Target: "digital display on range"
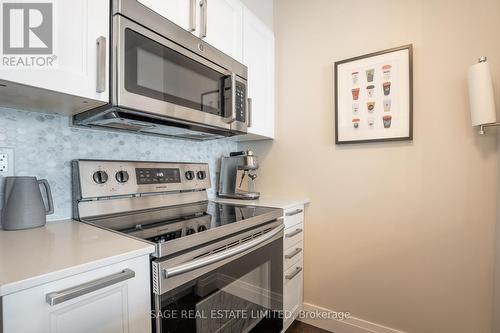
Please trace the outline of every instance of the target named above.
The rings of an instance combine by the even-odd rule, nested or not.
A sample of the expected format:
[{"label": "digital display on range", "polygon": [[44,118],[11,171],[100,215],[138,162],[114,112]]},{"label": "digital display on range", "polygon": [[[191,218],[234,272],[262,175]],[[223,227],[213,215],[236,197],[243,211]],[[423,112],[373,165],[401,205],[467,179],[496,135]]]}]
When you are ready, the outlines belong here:
[{"label": "digital display on range", "polygon": [[137,182],[138,185],[153,184],[176,183],[181,183],[180,170],[177,168],[136,168],[136,172]]}]

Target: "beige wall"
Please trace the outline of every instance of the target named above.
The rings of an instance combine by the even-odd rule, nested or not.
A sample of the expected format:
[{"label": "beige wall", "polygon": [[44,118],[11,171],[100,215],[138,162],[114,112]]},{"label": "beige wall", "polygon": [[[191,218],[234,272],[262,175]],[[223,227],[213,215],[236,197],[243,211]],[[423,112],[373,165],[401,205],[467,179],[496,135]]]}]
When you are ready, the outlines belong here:
[{"label": "beige wall", "polygon": [[[413,333],[485,333],[491,331],[493,292],[494,233],[496,210],[497,160],[496,140],[494,135],[481,137],[470,127],[466,78],[467,68],[482,55],[489,55],[496,82],[500,84],[500,0],[276,0],[275,5],[275,22],[277,65],[277,139],[272,143],[249,144],[260,154],[261,167],[258,185],[264,194],[309,196],[312,202],[306,215],[305,301],[337,311],[349,311],[356,317]],[[414,43],[414,142],[338,146],[334,145],[333,78],[333,61],[401,45]]]}]

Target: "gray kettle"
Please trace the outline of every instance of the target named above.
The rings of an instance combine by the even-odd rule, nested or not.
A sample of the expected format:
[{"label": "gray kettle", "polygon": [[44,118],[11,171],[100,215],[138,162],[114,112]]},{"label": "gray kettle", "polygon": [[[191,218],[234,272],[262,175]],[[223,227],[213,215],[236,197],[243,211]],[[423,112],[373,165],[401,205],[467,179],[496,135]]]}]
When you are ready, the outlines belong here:
[{"label": "gray kettle", "polygon": [[[5,177],[5,190],[3,207],[1,217],[1,221],[3,229],[8,230],[15,230],[26,229],[44,226],[46,222],[46,215],[53,214],[54,210],[52,196],[49,183],[46,179],[39,180],[35,177]],[[45,206],[41,191],[42,184],[46,192],[48,207]]]}]

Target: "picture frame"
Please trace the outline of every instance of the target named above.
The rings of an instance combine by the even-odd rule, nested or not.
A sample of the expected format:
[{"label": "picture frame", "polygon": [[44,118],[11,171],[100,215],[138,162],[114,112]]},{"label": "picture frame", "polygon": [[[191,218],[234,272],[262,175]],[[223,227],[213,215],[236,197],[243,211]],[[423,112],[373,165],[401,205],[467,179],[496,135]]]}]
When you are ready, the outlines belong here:
[{"label": "picture frame", "polygon": [[335,144],[349,144],[396,141],[413,141],[413,44],[398,47],[334,62],[335,129]]}]

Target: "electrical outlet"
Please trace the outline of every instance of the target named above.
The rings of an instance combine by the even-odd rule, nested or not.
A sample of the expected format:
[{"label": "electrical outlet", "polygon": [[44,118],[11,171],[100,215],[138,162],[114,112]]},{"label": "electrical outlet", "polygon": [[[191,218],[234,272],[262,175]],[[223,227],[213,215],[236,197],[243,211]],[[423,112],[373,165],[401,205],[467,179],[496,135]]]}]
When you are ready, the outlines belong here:
[{"label": "electrical outlet", "polygon": [[15,149],[11,148],[0,147],[0,176],[5,177],[10,176],[14,176],[14,150]]}]

